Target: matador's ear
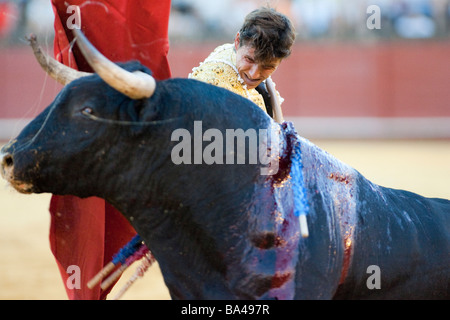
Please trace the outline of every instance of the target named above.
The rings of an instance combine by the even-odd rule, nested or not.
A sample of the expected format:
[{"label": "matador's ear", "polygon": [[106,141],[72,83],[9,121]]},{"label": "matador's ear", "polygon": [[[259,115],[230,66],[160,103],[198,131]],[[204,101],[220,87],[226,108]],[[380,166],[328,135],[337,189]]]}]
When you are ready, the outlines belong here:
[{"label": "matador's ear", "polygon": [[240,34],[241,33],[237,32],[234,43],[236,51],[237,49],[238,51],[238,49],[240,46]]}]

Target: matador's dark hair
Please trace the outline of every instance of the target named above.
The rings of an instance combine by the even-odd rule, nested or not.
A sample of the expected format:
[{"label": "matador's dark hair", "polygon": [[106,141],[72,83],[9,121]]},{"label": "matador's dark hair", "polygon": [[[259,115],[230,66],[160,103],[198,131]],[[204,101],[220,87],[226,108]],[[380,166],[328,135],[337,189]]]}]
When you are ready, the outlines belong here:
[{"label": "matador's dark hair", "polygon": [[291,54],[292,46],[295,40],[295,29],[289,18],[273,9],[268,7],[262,7],[253,11],[247,15],[243,24],[239,32],[240,36],[240,45],[248,45],[255,48],[255,59],[258,61],[269,61],[275,58],[279,58],[283,59],[287,57]]}]

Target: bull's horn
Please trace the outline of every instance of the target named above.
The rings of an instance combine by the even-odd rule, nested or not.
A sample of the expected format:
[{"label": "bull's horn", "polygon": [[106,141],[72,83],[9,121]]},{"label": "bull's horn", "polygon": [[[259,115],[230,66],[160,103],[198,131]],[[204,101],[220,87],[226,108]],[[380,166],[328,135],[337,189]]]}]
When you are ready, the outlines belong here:
[{"label": "bull's horn", "polygon": [[78,71],[67,66],[59,62],[45,53],[43,51],[37,42],[36,35],[32,34],[27,38],[33,50],[35,56],[37,60],[46,73],[61,84],[66,85],[72,81],[85,76],[91,75],[90,73],[82,72]]},{"label": "bull's horn", "polygon": [[91,44],[80,30],[74,28],[73,32],[77,39],[77,43],[85,58],[97,74],[107,83],[112,87],[120,92],[133,99],[149,98],[154,93],[156,86],[156,80],[150,75],[141,71],[129,72],[125,70],[109,60],[104,56]]}]

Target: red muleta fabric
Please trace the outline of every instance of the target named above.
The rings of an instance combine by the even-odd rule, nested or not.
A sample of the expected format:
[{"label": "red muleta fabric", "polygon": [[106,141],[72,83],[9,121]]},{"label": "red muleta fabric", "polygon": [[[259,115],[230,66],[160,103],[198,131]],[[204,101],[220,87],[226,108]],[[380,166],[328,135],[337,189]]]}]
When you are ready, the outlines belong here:
[{"label": "red muleta fabric", "polygon": [[[109,59],[116,62],[138,60],[144,65],[151,69],[155,78],[161,80],[171,77],[167,56],[169,48],[168,33],[168,24],[171,4],[170,0],[98,0],[94,1],[76,0],[52,0],[53,9],[55,14],[55,29],[54,52],[55,58],[66,65],[81,71],[92,71],[73,41],[72,31],[68,28],[73,26],[75,10],[73,6],[78,6],[80,14],[81,30],[95,47]],[[110,261],[113,255],[136,234],[135,230],[117,210],[102,199],[94,197],[83,199],[72,196],[59,196],[53,195],[50,205],[51,222],[50,231],[50,245],[57,262],[69,299],[91,300],[105,299],[110,290],[102,291],[99,285],[91,290],[86,287],[87,282]],[[67,268],[74,265],[80,267],[81,287],[72,289],[73,284]]]}]

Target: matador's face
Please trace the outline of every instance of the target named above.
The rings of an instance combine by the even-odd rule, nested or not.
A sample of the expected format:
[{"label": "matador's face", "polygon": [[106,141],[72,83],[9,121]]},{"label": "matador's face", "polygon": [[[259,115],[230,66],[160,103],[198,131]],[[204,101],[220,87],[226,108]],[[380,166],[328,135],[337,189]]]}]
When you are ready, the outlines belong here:
[{"label": "matador's face", "polygon": [[281,62],[281,58],[275,58],[269,61],[257,61],[255,58],[255,48],[251,46],[247,45],[240,45],[239,32],[235,38],[236,60],[236,67],[238,71],[240,76],[244,81],[248,89],[253,89],[257,87],[260,83],[268,78],[277,68]]}]

